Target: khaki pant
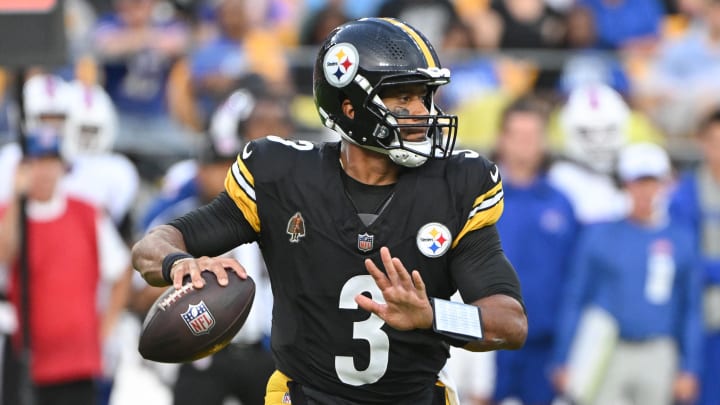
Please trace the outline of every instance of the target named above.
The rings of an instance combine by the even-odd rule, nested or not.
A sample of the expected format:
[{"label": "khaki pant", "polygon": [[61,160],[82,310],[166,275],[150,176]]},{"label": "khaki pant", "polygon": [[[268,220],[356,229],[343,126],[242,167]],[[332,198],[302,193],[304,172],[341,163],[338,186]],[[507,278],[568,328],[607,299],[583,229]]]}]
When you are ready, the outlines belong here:
[{"label": "khaki pant", "polygon": [[641,342],[631,342],[620,340],[617,344],[609,363],[606,375],[598,391],[594,405],[670,405],[674,402],[672,389],[678,362],[677,347],[671,338],[660,338]]}]

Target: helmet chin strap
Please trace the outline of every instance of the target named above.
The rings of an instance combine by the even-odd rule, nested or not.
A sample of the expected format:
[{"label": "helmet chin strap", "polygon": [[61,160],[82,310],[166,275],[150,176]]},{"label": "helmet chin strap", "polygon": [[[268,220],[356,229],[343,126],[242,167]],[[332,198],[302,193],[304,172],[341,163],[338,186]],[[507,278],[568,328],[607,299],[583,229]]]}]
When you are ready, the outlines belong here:
[{"label": "helmet chin strap", "polygon": [[424,156],[411,152],[411,150],[415,150],[421,153],[428,155],[431,151],[432,147],[430,139],[418,142],[403,141],[403,145],[407,149],[392,149],[387,152],[391,160],[395,163],[402,166],[411,168],[418,167],[425,163],[428,158]]}]

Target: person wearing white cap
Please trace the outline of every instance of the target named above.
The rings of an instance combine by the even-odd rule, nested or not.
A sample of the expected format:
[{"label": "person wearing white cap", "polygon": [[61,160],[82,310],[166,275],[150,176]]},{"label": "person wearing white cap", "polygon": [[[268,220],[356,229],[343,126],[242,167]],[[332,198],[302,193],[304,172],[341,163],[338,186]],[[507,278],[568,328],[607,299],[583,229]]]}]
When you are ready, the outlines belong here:
[{"label": "person wearing white cap", "polygon": [[582,235],[571,267],[560,318],[555,357],[555,380],[560,390],[566,392],[572,376],[568,374],[569,353],[583,310],[597,307],[611,316],[614,331],[606,366],[597,381],[598,388],[587,403],[602,404],[635,403],[640,404],[672,404],[674,399],[687,404],[696,397],[698,390],[697,378],[701,361],[700,269],[694,238],[686,227],[673,221],[667,214],[666,194],[672,178],[671,163],[665,151],[657,145],[642,143],[624,147],[619,153],[618,174],[630,200],[630,211],[626,217],[616,221],[589,225]]}]

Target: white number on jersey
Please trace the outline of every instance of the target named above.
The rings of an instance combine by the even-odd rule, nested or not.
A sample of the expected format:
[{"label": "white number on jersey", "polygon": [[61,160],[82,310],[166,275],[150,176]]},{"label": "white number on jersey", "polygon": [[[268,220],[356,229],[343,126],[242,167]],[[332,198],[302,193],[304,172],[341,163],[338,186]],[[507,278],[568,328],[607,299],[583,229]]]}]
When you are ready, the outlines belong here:
[{"label": "white number on jersey", "polygon": [[[344,383],[355,386],[374,383],[380,379],[386,372],[389,358],[389,339],[386,333],[381,329],[384,324],[384,320],[372,313],[366,320],[353,323],[353,338],[365,340],[369,343],[370,351],[368,368],[359,371],[355,366],[353,356],[335,356],[335,366],[338,377]],[[358,275],[348,280],[343,287],[340,294],[339,309],[358,309],[354,297],[362,293],[369,293],[373,300],[380,303],[385,303],[382,293],[370,275]]]},{"label": "white number on jersey", "polygon": [[307,151],[312,150],[314,146],[311,142],[303,140],[290,140],[284,139],[274,135],[267,136],[267,140],[280,143],[298,150],[303,151]]}]

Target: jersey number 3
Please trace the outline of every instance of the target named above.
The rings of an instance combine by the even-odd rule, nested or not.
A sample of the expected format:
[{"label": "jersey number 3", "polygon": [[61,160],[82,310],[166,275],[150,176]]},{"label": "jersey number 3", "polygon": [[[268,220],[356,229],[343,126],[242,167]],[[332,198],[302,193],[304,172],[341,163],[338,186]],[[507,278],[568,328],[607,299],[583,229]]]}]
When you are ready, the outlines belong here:
[{"label": "jersey number 3", "polygon": [[[355,366],[353,356],[335,356],[335,366],[338,377],[345,384],[356,386],[373,383],[379,380],[386,372],[389,358],[389,339],[386,333],[381,329],[384,324],[383,320],[375,314],[371,314],[366,320],[353,323],[353,338],[365,340],[369,343],[370,351],[368,368],[359,371]],[[339,309],[357,309],[358,306],[354,299],[358,294],[369,293],[372,299],[380,303],[385,303],[382,293],[370,275],[359,275],[349,279],[344,285],[340,294]]]}]

